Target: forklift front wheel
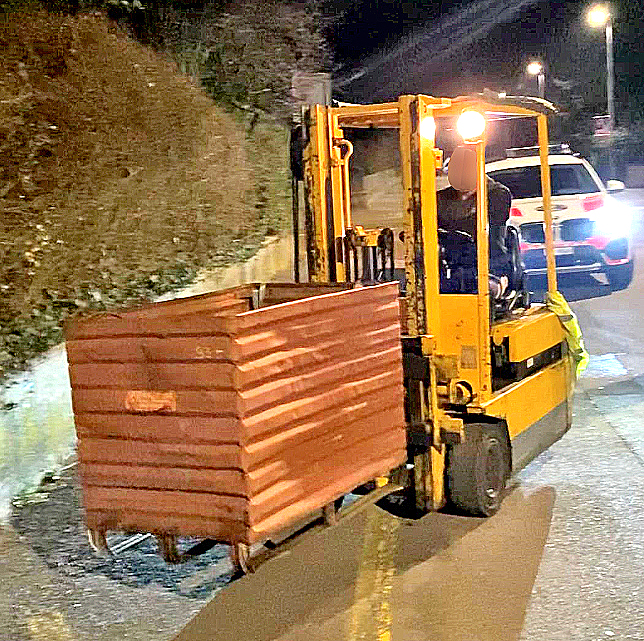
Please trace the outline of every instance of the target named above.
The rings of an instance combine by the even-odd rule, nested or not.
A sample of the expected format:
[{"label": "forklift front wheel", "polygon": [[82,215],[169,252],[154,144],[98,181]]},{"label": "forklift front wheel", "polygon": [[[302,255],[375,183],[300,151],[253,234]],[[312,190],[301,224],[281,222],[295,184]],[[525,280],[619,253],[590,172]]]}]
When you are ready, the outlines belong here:
[{"label": "forklift front wheel", "polygon": [[448,496],[453,506],[470,514],[481,516],[490,516],[497,512],[504,497],[506,485],[511,473],[511,458],[506,430],[502,425],[481,423],[465,425],[465,441],[451,447],[448,454],[447,477]]}]

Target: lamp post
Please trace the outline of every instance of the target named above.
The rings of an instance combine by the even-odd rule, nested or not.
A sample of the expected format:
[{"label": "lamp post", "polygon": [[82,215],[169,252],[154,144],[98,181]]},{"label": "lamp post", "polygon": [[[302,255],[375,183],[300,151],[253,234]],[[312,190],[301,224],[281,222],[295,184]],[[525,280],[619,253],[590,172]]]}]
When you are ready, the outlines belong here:
[{"label": "lamp post", "polygon": [[615,79],[614,66],[613,43],[613,30],[612,17],[609,8],[603,5],[596,5],[590,9],[587,15],[587,20],[589,25],[594,28],[600,28],[605,27],[606,45],[607,75],[607,101],[609,121],[609,131],[612,133],[615,127],[615,102],[614,93]]},{"label": "lamp post", "polygon": [[533,61],[528,64],[526,69],[529,74],[537,77],[538,87],[538,91],[540,98],[544,99],[545,95],[545,77],[544,68],[541,62],[537,61]]}]

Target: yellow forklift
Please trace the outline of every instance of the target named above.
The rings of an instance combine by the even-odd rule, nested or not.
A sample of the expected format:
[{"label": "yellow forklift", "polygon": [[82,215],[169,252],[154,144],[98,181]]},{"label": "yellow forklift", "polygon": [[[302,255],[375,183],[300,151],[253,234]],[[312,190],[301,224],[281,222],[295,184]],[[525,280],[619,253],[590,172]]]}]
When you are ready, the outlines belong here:
[{"label": "yellow forklift", "polygon": [[[548,116],[556,111],[550,103],[536,98],[510,98],[487,93],[453,99],[405,94],[396,102],[369,105],[311,106],[303,111],[302,123],[291,143],[295,193],[294,223],[296,240],[299,236],[297,181],[302,181],[309,282],[353,282],[359,287],[388,280],[400,280],[401,333],[406,394],[405,405],[408,434],[408,461],[398,485],[406,487],[406,497],[419,512],[441,509],[447,502],[468,513],[487,516],[497,512],[510,476],[561,437],[571,426],[571,399],[574,383],[574,364],[559,317],[545,305],[530,304],[521,275],[517,231],[508,229],[508,252],[515,270],[510,296],[491,301],[489,268],[487,179],[485,174],[486,134],[489,124],[513,118],[535,119],[541,166],[548,291],[551,296],[557,291],[552,225],[550,175],[548,168]],[[382,128],[398,131],[402,195],[401,228],[393,228],[390,219],[369,229],[352,221],[351,167],[355,157],[351,131]],[[475,158],[476,208],[476,238],[467,239],[474,263],[474,277],[466,284],[459,261],[467,251],[438,226],[437,177],[441,175],[444,154],[435,144],[442,126],[460,134],[460,148]],[[294,261],[299,265],[298,241]]]}]

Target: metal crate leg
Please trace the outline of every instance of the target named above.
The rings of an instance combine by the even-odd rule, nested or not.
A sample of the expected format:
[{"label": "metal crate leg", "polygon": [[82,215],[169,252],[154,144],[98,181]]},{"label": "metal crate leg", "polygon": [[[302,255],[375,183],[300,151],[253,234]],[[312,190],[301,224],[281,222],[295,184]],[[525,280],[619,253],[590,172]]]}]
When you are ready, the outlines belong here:
[{"label": "metal crate leg", "polygon": [[100,529],[88,529],[87,532],[88,541],[90,546],[94,552],[100,555],[107,555],[111,553],[106,538],[106,530]]},{"label": "metal crate leg", "polygon": [[234,543],[231,547],[231,559],[234,569],[244,574],[252,573],[252,568],[249,562],[250,558],[250,547],[244,543]]},{"label": "metal crate leg", "polygon": [[161,554],[166,563],[175,564],[179,562],[180,556],[177,548],[176,535],[163,533],[156,536]]},{"label": "metal crate leg", "polygon": [[337,522],[337,512],[335,506],[335,502],[327,504],[323,507],[323,515],[325,524],[329,526],[335,525]]}]

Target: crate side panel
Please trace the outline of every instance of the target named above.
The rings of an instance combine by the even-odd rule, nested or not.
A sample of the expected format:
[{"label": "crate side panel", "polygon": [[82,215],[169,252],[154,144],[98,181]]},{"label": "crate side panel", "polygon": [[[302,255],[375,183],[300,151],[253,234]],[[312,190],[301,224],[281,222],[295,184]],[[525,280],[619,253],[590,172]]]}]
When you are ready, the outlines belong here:
[{"label": "crate side panel", "polygon": [[[374,435],[343,450],[332,452],[329,456],[311,461],[306,469],[302,469],[251,497],[249,511],[251,525],[255,524],[289,505],[328,487],[333,487],[344,482],[348,492],[354,489],[357,484],[363,483],[373,478],[372,471],[374,463],[382,472],[387,472],[392,468],[383,468],[384,461],[395,460],[394,466],[402,464],[406,459],[406,439],[403,431]],[[350,486],[357,474],[360,479],[356,485]],[[318,505],[315,509],[323,507],[323,503]]]},{"label": "crate side panel", "polygon": [[[243,469],[247,472],[251,498],[250,517],[253,527],[279,513],[297,519],[325,505],[307,498],[315,496],[328,502],[340,494],[372,479],[375,474],[387,471],[406,461],[406,433],[404,419],[404,394],[400,337],[398,291],[395,286],[366,288],[299,301],[240,315],[235,341],[239,348],[240,411],[245,437],[243,441]],[[271,354],[244,352],[244,348],[267,338],[280,347]],[[304,512],[291,509],[295,505]]]}]

